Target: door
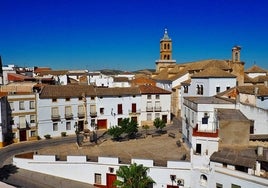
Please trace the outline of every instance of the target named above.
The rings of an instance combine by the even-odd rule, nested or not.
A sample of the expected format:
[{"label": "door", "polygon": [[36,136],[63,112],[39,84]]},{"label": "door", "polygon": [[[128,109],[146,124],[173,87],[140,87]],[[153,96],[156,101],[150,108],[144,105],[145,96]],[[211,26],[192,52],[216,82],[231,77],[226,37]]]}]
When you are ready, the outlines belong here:
[{"label": "door", "polygon": [[80,132],[84,130],[84,121],[78,121],[78,131]]},{"label": "door", "polygon": [[168,185],[167,184],[167,188],[178,188],[180,186]]},{"label": "door", "polygon": [[107,174],[106,177],[106,182],[107,188],[115,188],[117,187],[113,185],[113,184],[116,179],[116,175],[114,174]]},{"label": "door", "polygon": [[201,144],[196,144],[196,152],[197,154],[201,154]]},{"label": "door", "polygon": [[167,115],[162,115],[162,119],[166,124],[167,122]]},{"label": "door", "polygon": [[136,103],[132,103],[132,113],[136,113]]},{"label": "door", "polygon": [[101,120],[97,120],[97,125],[98,129],[107,129],[107,120],[105,119],[99,119]]},{"label": "door", "polygon": [[20,141],[26,141],[27,139],[26,130],[24,129],[25,130],[21,130],[20,129],[19,134]]}]

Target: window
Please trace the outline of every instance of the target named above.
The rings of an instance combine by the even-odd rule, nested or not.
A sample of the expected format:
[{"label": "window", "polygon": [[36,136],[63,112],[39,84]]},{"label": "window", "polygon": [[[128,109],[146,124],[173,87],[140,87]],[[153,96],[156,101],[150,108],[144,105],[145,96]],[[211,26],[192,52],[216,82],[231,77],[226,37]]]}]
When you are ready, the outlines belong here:
[{"label": "window", "polygon": [[241,188],[241,186],[235,184],[231,184],[231,188]]},{"label": "window", "polygon": [[35,130],[30,132],[30,136],[33,137],[37,136],[37,134]]},{"label": "window", "polygon": [[154,97],[156,97],[156,99],[160,99],[160,95],[158,94]]},{"label": "window", "polygon": [[57,102],[57,98],[53,98],[52,101],[53,102]]},{"label": "window", "polygon": [[71,130],[71,122],[66,122],[66,130]]},{"label": "window", "polygon": [[91,100],[94,101],[95,99],[95,97],[91,97]]},{"label": "window", "polygon": [[155,104],[155,111],[161,111],[161,108],[160,101],[156,101]]},{"label": "window", "polygon": [[152,119],[152,114],[151,113],[147,113],[147,121],[151,121]]},{"label": "window", "polygon": [[10,110],[13,111],[14,111],[14,103],[13,102],[9,102]]},{"label": "window", "polygon": [[19,101],[19,110],[24,110],[25,109],[24,105],[24,101]]},{"label": "window", "polygon": [[65,117],[66,119],[73,118],[71,106],[66,106],[65,109]]},{"label": "window", "polygon": [[220,87],[218,85],[216,88],[216,93],[219,93],[220,91]]},{"label": "window", "polygon": [[160,113],[155,113],[155,118],[160,118]]},{"label": "window", "polygon": [[119,125],[122,120],[122,118],[118,118],[117,121],[117,125]]},{"label": "window", "polygon": [[80,102],[83,98],[84,97],[79,97],[78,99]]},{"label": "window", "polygon": [[229,90],[230,88],[230,86],[228,86],[227,85],[226,90]]},{"label": "window", "polygon": [[95,173],[94,177],[95,181],[94,179],[95,184],[101,184],[101,174]]},{"label": "window", "polygon": [[70,98],[66,98],[65,101],[70,101]]},{"label": "window", "polygon": [[30,115],[30,123],[35,123],[35,115]]},{"label": "window", "polygon": [[53,123],[53,131],[58,131],[58,123]]},{"label": "window", "polygon": [[52,107],[52,116],[58,116],[59,114],[58,107]]},{"label": "window", "polygon": [[200,184],[206,186],[207,184],[207,176],[203,174],[200,176]]},{"label": "window", "polygon": [[26,121],[25,116],[19,116],[19,128],[21,129],[26,128]]},{"label": "window", "polygon": [[80,114],[84,114],[84,106],[83,105],[79,105],[78,108],[78,113]]},{"label": "window", "polygon": [[146,111],[153,111],[153,109],[152,102],[150,101],[147,102]]},{"label": "window", "polygon": [[104,108],[100,108],[100,114],[104,114]]},{"label": "window", "polygon": [[151,95],[147,95],[147,99],[151,99],[152,98]]},{"label": "window", "polygon": [[35,109],[35,101],[29,101],[30,110],[31,109]]},{"label": "window", "polygon": [[184,88],[184,93],[188,93],[188,86],[183,86]]},{"label": "window", "polygon": [[90,105],[90,113],[92,114],[96,114],[96,105]]},{"label": "window", "polygon": [[202,124],[208,124],[208,117],[203,117],[202,120]]},{"label": "window", "polygon": [[201,154],[201,144],[198,144],[197,142],[196,147],[196,152],[197,154]]},{"label": "window", "polygon": [[223,185],[219,183],[216,183],[216,188],[223,188]]},{"label": "window", "polygon": [[131,110],[132,113],[136,113],[136,103],[132,103]]},{"label": "window", "polygon": [[196,90],[198,95],[203,95],[203,85],[198,85],[197,83],[197,86]]},{"label": "window", "polygon": [[118,104],[117,107],[117,113],[119,114],[123,114],[122,105],[123,104]]}]

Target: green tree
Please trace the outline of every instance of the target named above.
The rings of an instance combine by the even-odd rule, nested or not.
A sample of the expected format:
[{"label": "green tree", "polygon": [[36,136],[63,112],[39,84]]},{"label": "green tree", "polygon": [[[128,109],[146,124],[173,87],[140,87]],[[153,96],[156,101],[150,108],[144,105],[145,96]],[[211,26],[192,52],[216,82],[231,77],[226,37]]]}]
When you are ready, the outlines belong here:
[{"label": "green tree", "polygon": [[149,169],[148,167],[144,167],[141,163],[141,165],[138,165],[135,163],[128,166],[120,166],[119,170],[116,173],[116,174],[118,178],[114,183],[117,187],[122,188],[147,188],[147,187],[156,182],[149,176],[148,176],[147,172]]},{"label": "green tree", "polygon": [[125,133],[126,133],[129,139],[130,138],[135,138],[136,134],[138,131],[138,126],[137,122],[129,118],[126,118],[122,119],[119,123],[119,125],[122,129],[124,134]]},{"label": "green tree", "polygon": [[109,129],[108,130],[108,134],[112,136],[114,140],[119,140],[120,139],[123,132],[123,129],[119,126],[113,126]]},{"label": "green tree", "polygon": [[156,128],[160,130],[161,133],[162,131],[162,130],[165,126],[166,128],[166,123],[162,120],[160,118],[156,118],[153,123]]}]

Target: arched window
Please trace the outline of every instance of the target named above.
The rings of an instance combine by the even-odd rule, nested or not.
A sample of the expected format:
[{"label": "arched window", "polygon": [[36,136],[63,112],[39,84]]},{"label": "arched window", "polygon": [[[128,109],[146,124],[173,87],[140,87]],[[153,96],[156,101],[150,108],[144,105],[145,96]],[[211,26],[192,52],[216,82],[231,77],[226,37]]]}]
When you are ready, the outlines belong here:
[{"label": "arched window", "polygon": [[166,49],[166,44],[164,44],[164,49]]},{"label": "arched window", "polygon": [[197,85],[196,90],[196,94],[199,94],[200,90],[200,88],[198,84]]},{"label": "arched window", "polygon": [[170,59],[170,55],[167,55],[167,59],[169,60]]},{"label": "arched window", "polygon": [[235,60],[237,63],[238,59],[238,52],[235,52]]},{"label": "arched window", "polygon": [[170,49],[170,44],[167,44],[167,49]]},{"label": "arched window", "polygon": [[200,184],[203,185],[207,185],[207,176],[203,174],[201,174],[200,179]]}]

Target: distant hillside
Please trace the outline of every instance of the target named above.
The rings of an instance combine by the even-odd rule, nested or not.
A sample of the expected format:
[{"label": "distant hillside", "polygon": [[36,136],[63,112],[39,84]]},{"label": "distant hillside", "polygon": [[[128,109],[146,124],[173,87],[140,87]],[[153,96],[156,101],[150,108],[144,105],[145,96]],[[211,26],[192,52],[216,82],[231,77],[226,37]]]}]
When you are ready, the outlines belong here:
[{"label": "distant hillside", "polygon": [[156,69],[147,69],[132,71],[133,72],[129,71],[116,70],[112,69],[101,69],[103,70],[99,70],[102,74],[109,75],[114,75],[123,74],[127,72],[135,74],[151,74],[156,71],[154,70]]}]

